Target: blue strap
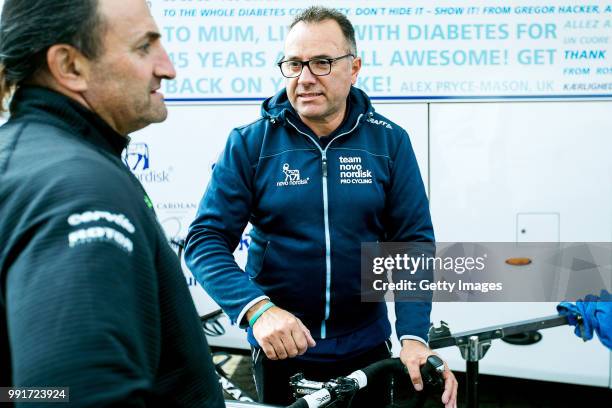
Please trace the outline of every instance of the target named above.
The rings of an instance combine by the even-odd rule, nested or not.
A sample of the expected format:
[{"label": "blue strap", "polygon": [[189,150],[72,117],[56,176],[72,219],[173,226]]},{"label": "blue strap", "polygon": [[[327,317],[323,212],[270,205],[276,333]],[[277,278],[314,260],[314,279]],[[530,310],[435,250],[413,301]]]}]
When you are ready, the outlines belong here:
[{"label": "blue strap", "polygon": [[272,307],[275,306],[272,302],[268,302],[258,309],[249,321],[250,328],[251,327],[253,327],[256,322],[263,313]]}]

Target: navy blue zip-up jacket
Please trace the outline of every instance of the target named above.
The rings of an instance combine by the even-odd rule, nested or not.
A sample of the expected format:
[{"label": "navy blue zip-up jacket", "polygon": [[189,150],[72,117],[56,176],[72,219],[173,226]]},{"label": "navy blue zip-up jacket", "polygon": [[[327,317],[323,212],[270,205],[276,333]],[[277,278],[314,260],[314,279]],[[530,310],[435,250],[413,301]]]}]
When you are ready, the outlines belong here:
[{"label": "navy blue zip-up jacket", "polygon": [[[290,104],[284,90],[262,104],[262,118],[249,125],[234,129],[213,171],[212,178],[187,236],[186,261],[195,277],[235,323],[245,326],[243,315],[257,300],[268,297],[278,306],[289,311],[304,322],[316,340],[347,335],[388,317],[385,303],[361,303],[360,256],[362,242],[389,241],[413,242],[434,240],[428,202],[415,156],[407,134],[402,128],[375,112],[366,94],[357,88],[352,88],[348,100],[348,114],[342,125],[330,135],[328,146],[322,147],[314,133],[302,123]],[[397,335],[427,339],[431,303],[397,302]],[[232,255],[248,222],[253,225],[245,273],[238,267]]]}]

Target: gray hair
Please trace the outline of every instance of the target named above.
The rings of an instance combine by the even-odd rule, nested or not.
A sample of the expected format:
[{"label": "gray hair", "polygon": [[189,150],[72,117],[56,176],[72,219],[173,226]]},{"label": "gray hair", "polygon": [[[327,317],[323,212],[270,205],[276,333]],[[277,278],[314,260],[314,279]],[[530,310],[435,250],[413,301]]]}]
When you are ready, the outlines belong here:
[{"label": "gray hair", "polygon": [[303,10],[295,16],[290,26],[291,29],[300,22],[311,23],[319,23],[326,20],[332,20],[337,22],[349,46],[349,52],[356,55],[357,50],[354,27],[348,18],[342,13],[333,9],[320,6],[312,6]]}]

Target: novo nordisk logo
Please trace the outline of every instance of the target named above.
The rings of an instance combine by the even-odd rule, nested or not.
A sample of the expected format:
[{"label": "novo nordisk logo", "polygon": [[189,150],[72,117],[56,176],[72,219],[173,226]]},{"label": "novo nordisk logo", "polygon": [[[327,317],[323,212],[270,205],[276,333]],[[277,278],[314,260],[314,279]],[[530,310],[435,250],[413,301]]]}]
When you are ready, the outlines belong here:
[{"label": "novo nordisk logo", "polygon": [[303,185],[308,184],[310,178],[301,179],[300,175],[300,171],[296,169],[291,169],[289,163],[284,163],[282,170],[285,176],[284,180],[277,182],[277,186],[281,187],[284,186],[288,186]]},{"label": "novo nordisk logo", "polygon": [[149,146],[145,143],[131,143],[125,148],[123,155],[123,160],[126,166],[131,170],[141,183],[166,183],[170,181],[170,173],[173,171],[172,167],[159,171],[150,168],[150,151]]},{"label": "novo nordisk logo", "polygon": [[149,149],[147,144],[143,143],[134,143],[127,146],[124,152],[123,159],[124,163],[133,171],[140,170],[145,170],[149,169]]}]

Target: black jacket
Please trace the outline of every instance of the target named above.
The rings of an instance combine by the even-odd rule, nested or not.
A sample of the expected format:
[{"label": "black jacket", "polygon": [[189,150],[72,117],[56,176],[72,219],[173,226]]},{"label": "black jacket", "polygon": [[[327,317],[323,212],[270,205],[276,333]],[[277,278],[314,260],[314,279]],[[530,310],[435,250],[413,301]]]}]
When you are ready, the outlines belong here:
[{"label": "black jacket", "polygon": [[25,87],[18,91],[11,104],[11,118],[0,130],[0,321],[0,386],[70,386],[70,402],[75,406],[225,406],[215,375],[207,344],[176,256],[169,247],[142,186],[121,161],[120,154],[129,140],[118,134],[99,117],[67,97],[43,88]]}]

